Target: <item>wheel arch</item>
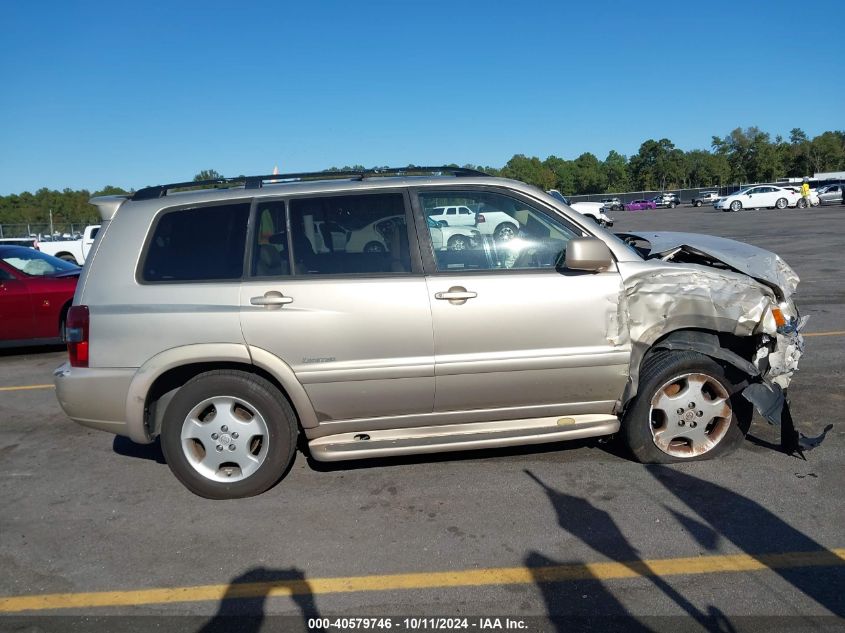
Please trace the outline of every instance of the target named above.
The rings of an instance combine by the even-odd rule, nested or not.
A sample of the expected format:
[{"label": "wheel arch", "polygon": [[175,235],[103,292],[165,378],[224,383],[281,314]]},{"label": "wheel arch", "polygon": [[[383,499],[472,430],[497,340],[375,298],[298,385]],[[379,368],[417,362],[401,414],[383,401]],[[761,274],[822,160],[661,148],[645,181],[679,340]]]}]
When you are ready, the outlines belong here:
[{"label": "wheel arch", "polygon": [[290,367],[276,357],[262,349],[236,344],[199,344],[170,349],[155,356],[138,369],[129,387],[126,404],[126,419],[130,439],[138,443],[150,443],[159,434],[165,410],[170,400],[179,388],[196,375],[216,369],[233,369],[261,376],[275,386],[290,403],[302,427],[317,426],[317,418],[310,400]]},{"label": "wheel arch", "polygon": [[629,379],[621,403],[622,411],[637,394],[641,369],[648,359],[661,351],[695,351],[712,358],[727,368],[738,378],[754,379],[760,377],[760,371],[751,360],[756,349],[756,336],[741,336],[731,333],[710,329],[690,327],[682,327],[662,334],[652,344],[634,344],[632,351]]}]

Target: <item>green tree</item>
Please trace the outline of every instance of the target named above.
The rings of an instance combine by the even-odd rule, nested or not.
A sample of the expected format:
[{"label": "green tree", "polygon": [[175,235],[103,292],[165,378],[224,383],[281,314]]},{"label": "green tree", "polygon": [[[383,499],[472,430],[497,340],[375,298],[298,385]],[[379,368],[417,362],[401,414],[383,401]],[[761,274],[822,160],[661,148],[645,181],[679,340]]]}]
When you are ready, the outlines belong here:
[{"label": "green tree", "polygon": [[814,172],[837,171],[845,168],[845,145],[843,145],[843,136],[841,132],[836,132],[828,131],[812,139],[809,143],[808,154],[809,162]]},{"label": "green tree", "polygon": [[222,179],[223,175],[212,169],[207,170],[203,170],[196,174],[193,179],[195,182],[207,180],[215,180]]},{"label": "green tree", "polygon": [[527,157],[521,154],[513,156],[503,168],[501,172],[502,176],[519,180],[537,186],[545,191],[554,187],[556,180],[554,172],[543,164],[538,157]]},{"label": "green tree", "polygon": [[576,191],[576,169],[573,161],[563,159],[553,155],[551,155],[543,162],[544,166],[552,172],[554,176],[554,184],[552,188],[557,190],[567,195],[573,195]]},{"label": "green tree", "polygon": [[674,145],[669,139],[664,138],[657,141],[650,139],[642,144],[637,154],[630,159],[629,166],[634,184],[643,190],[652,190],[679,187],[683,182],[685,174],[683,152],[676,149]]},{"label": "green tree", "polygon": [[577,194],[581,194],[600,193],[605,191],[607,186],[607,179],[602,164],[594,154],[590,153],[583,153],[574,161],[575,173],[575,186]]},{"label": "green tree", "polygon": [[628,163],[626,157],[613,150],[608,153],[603,165],[605,174],[606,186],[606,191],[613,192],[622,192],[629,191],[631,187]]}]

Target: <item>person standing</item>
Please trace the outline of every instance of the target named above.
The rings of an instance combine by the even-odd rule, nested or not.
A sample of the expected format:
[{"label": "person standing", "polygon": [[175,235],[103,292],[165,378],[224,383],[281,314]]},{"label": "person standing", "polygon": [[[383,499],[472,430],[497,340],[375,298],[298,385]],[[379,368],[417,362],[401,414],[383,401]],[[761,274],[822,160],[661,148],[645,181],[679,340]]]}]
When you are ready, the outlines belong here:
[{"label": "person standing", "polygon": [[808,178],[803,178],[803,183],[801,187],[801,195],[804,201],[804,207],[809,209],[812,205],[811,206],[810,192],[810,188]]}]

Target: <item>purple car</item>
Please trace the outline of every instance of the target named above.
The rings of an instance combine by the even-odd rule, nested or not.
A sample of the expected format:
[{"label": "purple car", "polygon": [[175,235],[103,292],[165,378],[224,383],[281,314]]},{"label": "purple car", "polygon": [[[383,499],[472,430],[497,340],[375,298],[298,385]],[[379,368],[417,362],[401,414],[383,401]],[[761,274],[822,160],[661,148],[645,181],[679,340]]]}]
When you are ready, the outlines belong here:
[{"label": "purple car", "polygon": [[628,211],[654,209],[658,208],[655,202],[651,200],[635,200],[625,204],[625,209]]}]

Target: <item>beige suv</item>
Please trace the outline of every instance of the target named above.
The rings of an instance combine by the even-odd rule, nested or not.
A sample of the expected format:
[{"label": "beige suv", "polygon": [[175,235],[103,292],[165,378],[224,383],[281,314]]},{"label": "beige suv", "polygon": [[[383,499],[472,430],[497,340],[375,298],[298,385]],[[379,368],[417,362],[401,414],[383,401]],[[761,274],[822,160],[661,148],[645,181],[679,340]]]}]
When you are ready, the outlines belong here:
[{"label": "beige suv", "polygon": [[[674,462],[714,456],[737,446],[750,426],[751,400],[772,420],[781,419],[785,390],[803,348],[798,313],[790,298],[799,279],[778,256],[731,240],[684,234],[614,235],[535,187],[462,169],[417,169],[261,176],[150,187],[130,195],[93,198],[103,223],[82,275],[67,322],[69,361],[54,372],[58,398],[67,415],[79,423],[149,444],[158,437],[171,471],[193,492],[210,498],[248,497],[268,489],[286,473],[301,435],[313,459],[330,461],[542,443],[621,433],[637,461]],[[480,233],[457,250],[433,245],[431,211],[452,205],[506,214],[517,228],[506,236]],[[364,249],[356,238],[364,230],[378,233],[379,248]]]}]

